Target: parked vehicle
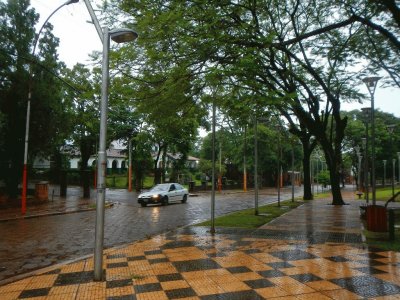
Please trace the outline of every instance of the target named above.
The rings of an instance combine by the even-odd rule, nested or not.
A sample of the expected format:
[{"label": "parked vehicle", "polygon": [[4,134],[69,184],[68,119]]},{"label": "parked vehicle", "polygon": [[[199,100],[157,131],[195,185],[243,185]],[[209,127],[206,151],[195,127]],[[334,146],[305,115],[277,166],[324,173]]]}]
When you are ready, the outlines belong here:
[{"label": "parked vehicle", "polygon": [[179,201],[183,203],[187,202],[188,196],[188,190],[181,185],[177,183],[166,183],[164,184],[158,184],[151,189],[147,192],[141,193],[138,197],[138,204],[139,202],[143,208],[149,204],[156,204],[167,205],[171,202],[175,202]]}]

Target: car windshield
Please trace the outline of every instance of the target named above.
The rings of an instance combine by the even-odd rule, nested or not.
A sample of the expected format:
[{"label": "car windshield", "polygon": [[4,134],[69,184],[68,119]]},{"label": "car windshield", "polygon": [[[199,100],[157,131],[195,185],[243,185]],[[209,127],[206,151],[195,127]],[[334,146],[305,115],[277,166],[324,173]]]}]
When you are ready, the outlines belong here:
[{"label": "car windshield", "polygon": [[159,184],[161,185],[157,185],[153,187],[150,191],[152,192],[161,191],[168,191],[169,187],[169,184]]}]

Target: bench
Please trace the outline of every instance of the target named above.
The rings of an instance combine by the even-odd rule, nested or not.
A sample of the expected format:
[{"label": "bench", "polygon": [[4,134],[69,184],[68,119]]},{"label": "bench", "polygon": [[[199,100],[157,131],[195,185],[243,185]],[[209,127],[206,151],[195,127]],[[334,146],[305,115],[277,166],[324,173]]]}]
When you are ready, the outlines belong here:
[{"label": "bench", "polygon": [[358,200],[359,198],[360,200],[363,195],[363,192],[359,191],[357,191],[356,194],[358,196]]}]

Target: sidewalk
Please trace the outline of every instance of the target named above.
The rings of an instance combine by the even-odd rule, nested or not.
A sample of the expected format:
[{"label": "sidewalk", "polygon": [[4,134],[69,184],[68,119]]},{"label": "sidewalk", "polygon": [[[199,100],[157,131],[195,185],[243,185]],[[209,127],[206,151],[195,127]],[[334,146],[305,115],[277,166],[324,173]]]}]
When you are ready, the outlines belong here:
[{"label": "sidewalk", "polygon": [[93,261],[91,257],[67,264],[50,267],[35,273],[24,279],[0,287],[1,299],[162,299],[200,299],[204,300],[219,299],[328,299],[400,299],[400,253],[369,248],[362,244],[361,225],[359,217],[359,201],[352,201],[353,193],[345,193],[349,205],[338,207],[329,205],[329,200],[311,201],[255,230],[217,228],[216,235],[211,235],[206,227],[187,227],[118,248],[106,250],[104,254],[105,282],[93,282]]},{"label": "sidewalk", "polygon": [[29,198],[28,197],[26,215],[21,215],[21,206],[15,203],[2,205],[0,209],[0,222],[5,221],[22,218],[28,218],[69,213],[91,210],[95,209],[95,193],[92,191],[90,200],[82,198],[82,192],[80,187],[68,187],[67,197],[59,197],[59,187],[50,185],[49,188],[49,200],[40,202]]}]

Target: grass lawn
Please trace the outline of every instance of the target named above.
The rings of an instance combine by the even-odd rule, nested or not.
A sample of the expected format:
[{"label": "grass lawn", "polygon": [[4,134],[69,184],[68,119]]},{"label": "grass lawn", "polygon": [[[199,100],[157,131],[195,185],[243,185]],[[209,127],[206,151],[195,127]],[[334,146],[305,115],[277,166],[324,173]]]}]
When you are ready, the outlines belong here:
[{"label": "grass lawn", "polygon": [[[281,202],[281,207],[277,207],[277,203],[259,207],[259,214],[263,215],[254,215],[254,209],[248,209],[232,213],[219,217],[215,218],[215,226],[220,227],[230,227],[253,228],[257,228],[264,224],[268,223],[275,218],[304,203],[302,201],[298,201],[292,202],[290,200]],[[195,225],[198,226],[210,226],[212,222],[206,221]]]},{"label": "grass lawn", "polygon": [[106,178],[106,183],[107,187],[116,188],[126,189],[128,185],[128,179],[126,175],[108,175]]},{"label": "grass lawn", "polygon": [[[392,197],[392,191],[391,187],[387,187],[383,188],[377,188],[376,191],[376,201],[385,201],[385,202],[390,198]],[[372,194],[371,187],[369,187],[369,201],[372,201]],[[395,191],[393,192],[397,193],[400,189],[395,187]],[[360,200],[364,200],[364,195],[363,195]],[[400,196],[398,196],[397,201],[400,201]]]},{"label": "grass lawn", "polygon": [[400,250],[400,230],[395,228],[395,240],[393,241],[389,241],[389,233],[372,232],[367,230],[364,230],[364,234],[366,237],[368,246],[377,247],[386,250],[390,250],[399,252]]}]

